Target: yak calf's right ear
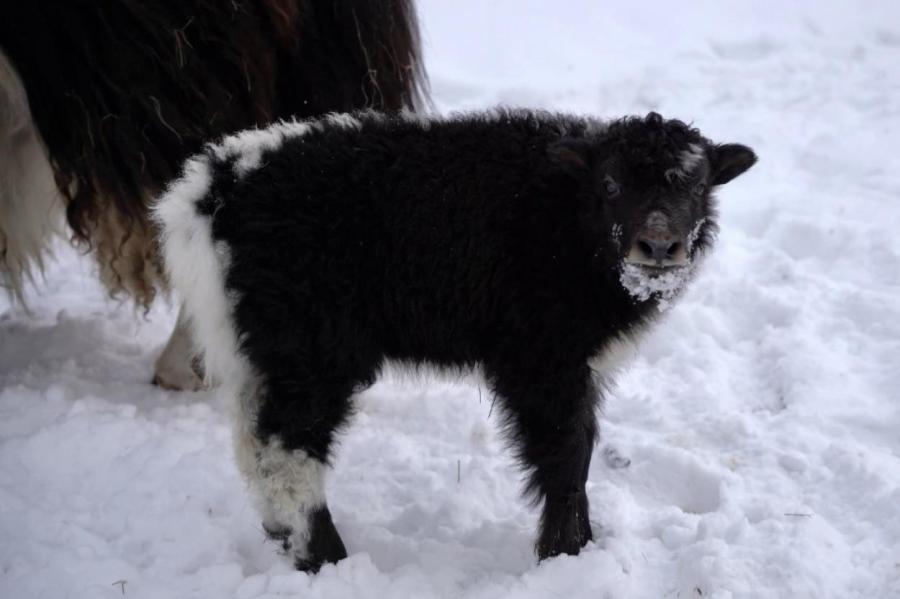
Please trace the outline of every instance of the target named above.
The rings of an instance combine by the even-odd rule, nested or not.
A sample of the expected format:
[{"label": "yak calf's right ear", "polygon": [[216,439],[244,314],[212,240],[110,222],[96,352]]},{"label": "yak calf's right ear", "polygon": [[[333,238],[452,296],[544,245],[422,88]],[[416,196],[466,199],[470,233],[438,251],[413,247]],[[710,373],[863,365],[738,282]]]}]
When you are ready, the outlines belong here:
[{"label": "yak calf's right ear", "polygon": [[739,144],[723,144],[714,147],[711,164],[712,180],[712,185],[723,185],[741,174],[754,165],[757,160],[756,154],[749,147]]},{"label": "yak calf's right ear", "polygon": [[590,168],[591,156],[591,152],[589,144],[583,140],[569,138],[565,138],[548,146],[547,154],[551,162],[560,167],[563,171],[574,175],[588,172]]}]

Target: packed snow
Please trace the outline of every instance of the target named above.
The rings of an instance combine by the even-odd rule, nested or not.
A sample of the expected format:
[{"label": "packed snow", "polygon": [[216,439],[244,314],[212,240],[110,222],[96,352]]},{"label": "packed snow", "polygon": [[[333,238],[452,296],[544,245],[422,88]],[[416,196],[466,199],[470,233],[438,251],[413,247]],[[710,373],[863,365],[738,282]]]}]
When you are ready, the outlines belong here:
[{"label": "packed snow", "polygon": [[175,320],[176,306],[160,303],[145,315],[104,296],[91,260],[60,244],[43,282],[30,292],[30,313],[0,298],[0,598],[270,598],[280,597],[485,598],[587,598],[900,597],[900,178],[900,2],[884,1],[763,0],[671,2],[500,0],[421,0],[420,6],[436,110],[446,111],[504,104],[558,109],[607,117],[656,111],[693,122],[715,141],[746,143],[761,156],[758,166],[721,190],[720,240],[692,284],[643,341],[638,356],[608,394],[588,487],[595,538],[578,557],[564,556],[537,563],[532,550],[538,512],[520,498],[520,475],[501,435],[491,396],[473,380],[385,380],[359,396],[353,426],[343,435],[328,486],[330,507],[351,557],[312,576],[296,572],[265,537],[233,461],[226,398],[218,391],[176,393],[149,386],[153,364]]}]

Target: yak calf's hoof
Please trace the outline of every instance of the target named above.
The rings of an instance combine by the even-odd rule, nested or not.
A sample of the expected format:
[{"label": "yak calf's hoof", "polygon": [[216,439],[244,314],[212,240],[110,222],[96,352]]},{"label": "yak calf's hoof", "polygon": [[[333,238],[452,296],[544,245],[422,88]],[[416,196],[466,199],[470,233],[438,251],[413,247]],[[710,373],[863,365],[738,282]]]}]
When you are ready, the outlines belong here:
[{"label": "yak calf's hoof", "polygon": [[547,498],[541,525],[541,533],[536,546],[536,552],[540,561],[561,554],[578,555],[582,547],[593,538],[590,526],[586,494],[582,491],[563,498],[553,499]]},{"label": "yak calf's hoof", "polygon": [[347,551],[334,525],[328,507],[322,507],[311,514],[309,522],[310,528],[310,536],[305,555],[300,555],[295,551],[295,567],[299,570],[314,573],[318,571],[323,563],[334,563],[347,557]]},{"label": "yak calf's hoof", "polygon": [[347,557],[346,549],[334,525],[329,511],[326,506],[313,512],[309,516],[309,538],[296,539],[291,528],[264,523],[263,527],[269,539],[277,542],[286,554],[292,555],[296,569],[310,573],[316,573],[324,563],[335,563],[340,560]]}]

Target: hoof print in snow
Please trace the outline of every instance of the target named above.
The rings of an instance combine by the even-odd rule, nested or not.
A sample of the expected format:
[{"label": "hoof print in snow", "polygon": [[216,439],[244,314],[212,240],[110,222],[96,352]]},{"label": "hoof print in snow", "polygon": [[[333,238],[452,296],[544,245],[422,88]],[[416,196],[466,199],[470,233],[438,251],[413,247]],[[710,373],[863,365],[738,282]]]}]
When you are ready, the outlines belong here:
[{"label": "hoof print in snow", "polygon": [[623,469],[628,467],[632,464],[630,458],[621,455],[615,447],[607,446],[603,451],[604,460],[608,467],[612,469]]}]

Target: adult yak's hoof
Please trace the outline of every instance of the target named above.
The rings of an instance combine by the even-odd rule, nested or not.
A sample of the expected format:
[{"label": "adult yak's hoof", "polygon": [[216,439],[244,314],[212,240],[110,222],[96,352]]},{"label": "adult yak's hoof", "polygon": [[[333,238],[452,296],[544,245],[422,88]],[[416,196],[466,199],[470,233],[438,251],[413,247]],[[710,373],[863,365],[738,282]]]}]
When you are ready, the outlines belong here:
[{"label": "adult yak's hoof", "polygon": [[203,378],[204,374],[202,360],[196,359],[182,360],[172,359],[172,356],[164,353],[156,363],[152,384],[167,390],[178,391],[199,391],[207,388]]}]

